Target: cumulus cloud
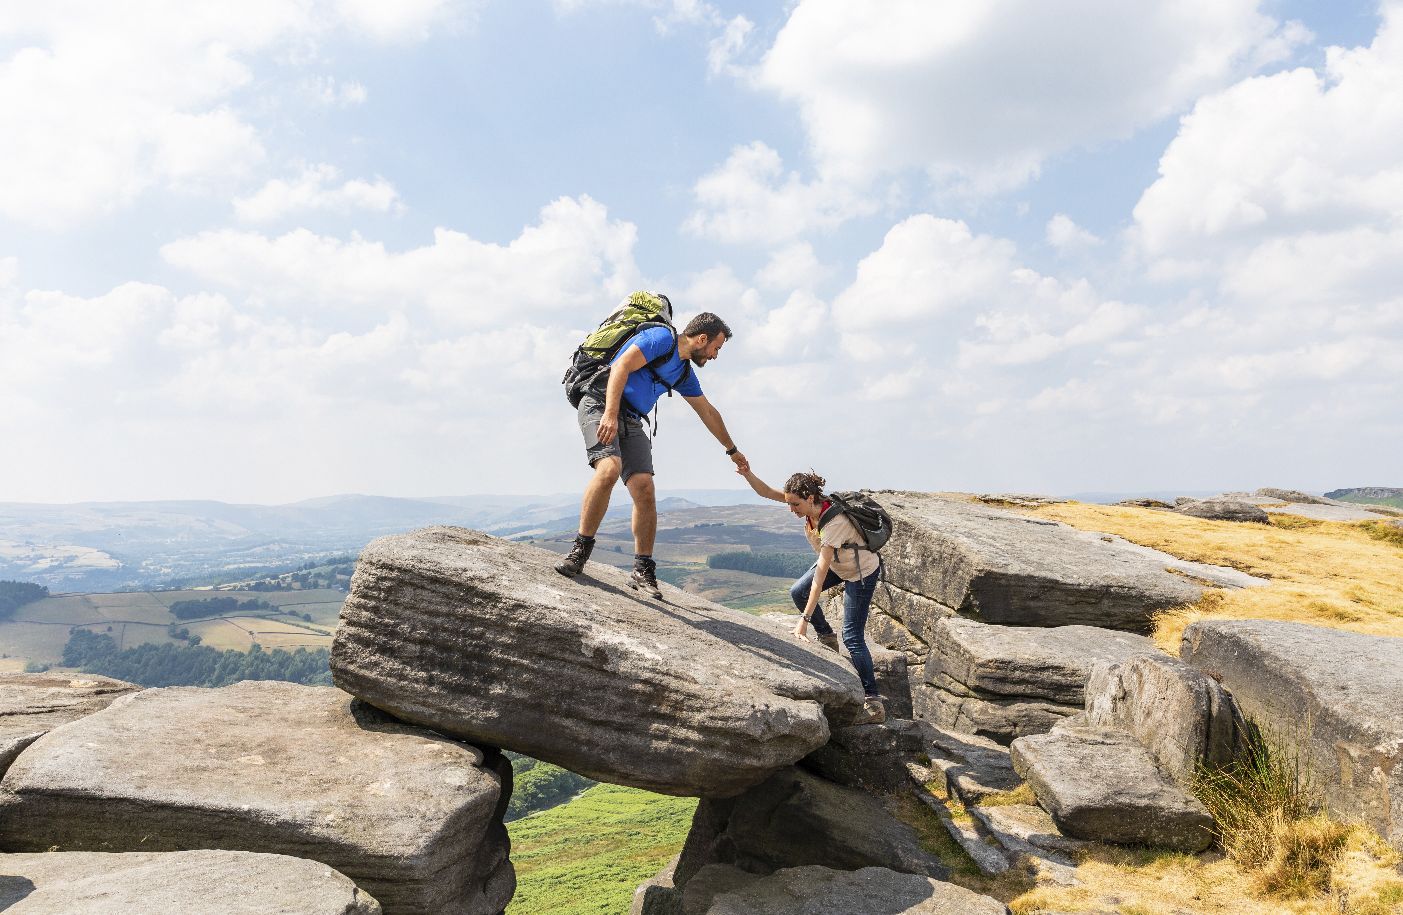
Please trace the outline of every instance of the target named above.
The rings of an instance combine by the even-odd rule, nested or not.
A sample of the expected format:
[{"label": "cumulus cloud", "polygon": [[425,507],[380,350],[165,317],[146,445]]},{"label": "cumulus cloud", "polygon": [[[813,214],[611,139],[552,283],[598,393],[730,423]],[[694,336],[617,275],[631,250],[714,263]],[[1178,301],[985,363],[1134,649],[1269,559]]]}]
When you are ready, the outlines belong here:
[{"label": "cumulus cloud", "polygon": [[1046,224],[1045,235],[1047,242],[1060,252],[1067,252],[1089,248],[1101,244],[1102,240],[1094,234],[1080,226],[1066,214],[1057,213]]},{"label": "cumulus cloud", "polygon": [[[235,105],[237,94],[255,84],[255,67],[266,55],[315,40],[338,27],[379,40],[418,36],[450,8],[443,0],[388,4],[351,0],[257,0],[236,4],[192,4],[169,0],[140,0],[119,4],[77,1],[10,5],[0,26],[0,36],[12,36],[14,50],[0,59],[0,125],[7,139],[0,147],[0,216],[53,230],[120,208],[152,188],[229,188],[263,162],[266,143],[248,114]],[[364,90],[332,89],[338,98],[351,102]]]},{"label": "cumulus cloud", "polygon": [[737,147],[723,165],[698,180],[692,191],[698,207],[684,223],[684,230],[695,235],[733,243],[780,243],[813,231],[834,228],[853,216],[875,211],[875,204],[846,185],[824,181],[806,182],[794,171],[786,171],[779,153],[757,140],[747,146]]},{"label": "cumulus cloud", "polygon": [[883,3],[880,16],[867,6],[836,0],[799,0],[755,74],[757,83],[798,104],[821,175],[859,184],[880,173],[922,168],[938,179],[985,191],[1014,187],[1037,173],[1047,156],[1129,134],[1191,104],[1199,95],[1222,86],[1251,69],[1283,58],[1308,35],[1298,24],[1282,25],[1259,11],[1259,0],[1205,0],[1145,7],[1100,0],[1055,5],[1014,0],[975,4],[935,4],[917,0]]},{"label": "cumulus cloud", "polygon": [[375,212],[392,212],[403,209],[398,194],[391,182],[378,177],[373,181],[351,179],[337,184],[340,174],[338,169],[328,163],[305,167],[299,176],[293,180],[273,179],[252,195],[234,200],[235,213],[240,220],[251,222],[272,222],[294,213],[310,211],[323,211],[345,215],[355,210],[367,210]]}]

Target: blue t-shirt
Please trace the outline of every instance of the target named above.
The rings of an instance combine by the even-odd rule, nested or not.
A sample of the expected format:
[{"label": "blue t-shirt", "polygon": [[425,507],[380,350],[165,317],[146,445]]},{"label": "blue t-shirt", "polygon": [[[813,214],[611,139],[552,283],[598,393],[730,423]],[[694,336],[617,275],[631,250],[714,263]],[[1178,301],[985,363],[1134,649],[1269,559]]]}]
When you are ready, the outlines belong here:
[{"label": "blue t-shirt", "polygon": [[[624,406],[643,415],[651,412],[658,399],[667,392],[667,387],[656,380],[646,367],[642,367],[630,374],[624,390]],[[651,361],[668,352],[673,346],[673,334],[667,327],[651,327],[634,336],[615,356],[615,362],[633,345],[637,345],[646,361]],[[668,360],[654,367],[653,371],[668,384],[675,385],[674,390],[681,396],[699,396],[703,393],[693,366],[683,384],[676,385],[687,366],[675,351]]]}]

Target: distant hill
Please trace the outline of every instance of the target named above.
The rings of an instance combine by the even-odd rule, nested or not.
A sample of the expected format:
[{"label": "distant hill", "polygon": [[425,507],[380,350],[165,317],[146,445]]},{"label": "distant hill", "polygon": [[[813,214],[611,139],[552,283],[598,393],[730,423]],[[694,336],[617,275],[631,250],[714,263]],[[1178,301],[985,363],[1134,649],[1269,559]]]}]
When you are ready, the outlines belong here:
[{"label": "distant hill", "polygon": [[1399,508],[1403,508],[1403,488],[1391,487],[1359,487],[1339,489],[1325,493],[1326,497],[1351,502],[1366,504],[1385,505]]}]

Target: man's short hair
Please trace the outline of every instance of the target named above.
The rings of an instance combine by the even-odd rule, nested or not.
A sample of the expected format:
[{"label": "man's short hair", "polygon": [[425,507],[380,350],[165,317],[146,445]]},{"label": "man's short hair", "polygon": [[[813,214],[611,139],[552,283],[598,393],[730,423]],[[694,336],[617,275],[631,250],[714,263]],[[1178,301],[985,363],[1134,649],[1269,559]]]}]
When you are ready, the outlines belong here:
[{"label": "man's short hair", "polygon": [[692,318],[683,330],[683,336],[694,337],[704,334],[713,339],[719,334],[724,334],[729,340],[732,336],[731,328],[718,316],[710,312],[703,312]]}]

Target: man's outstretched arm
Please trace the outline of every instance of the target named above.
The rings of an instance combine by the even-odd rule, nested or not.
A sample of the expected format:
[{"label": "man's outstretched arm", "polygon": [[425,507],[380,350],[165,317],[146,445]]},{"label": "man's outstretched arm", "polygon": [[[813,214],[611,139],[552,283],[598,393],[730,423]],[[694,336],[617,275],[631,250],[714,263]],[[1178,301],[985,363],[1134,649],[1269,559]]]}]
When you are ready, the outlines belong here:
[{"label": "man's outstretched arm", "polygon": [[[719,412],[707,399],[704,394],[695,396],[684,396],[684,398],[695,411],[705,426],[728,452],[736,448]],[[749,469],[748,461],[738,449],[729,455],[739,470],[745,471]]]},{"label": "man's outstretched arm", "polygon": [[635,343],[629,346],[610,368],[605,397],[604,413],[598,428],[598,439],[601,444],[609,444],[617,433],[619,414],[624,389],[631,373],[644,366],[648,360]]}]

